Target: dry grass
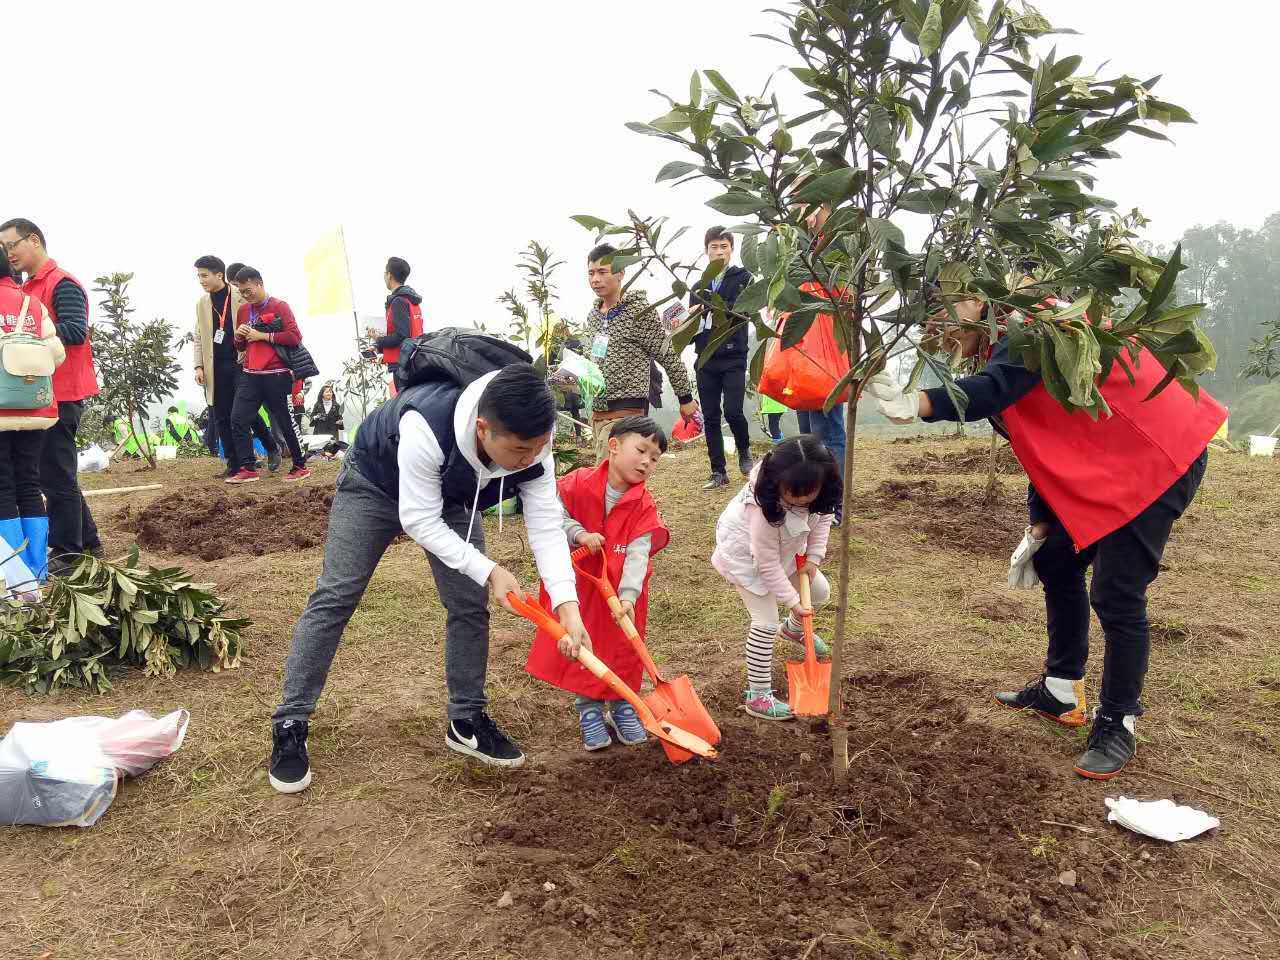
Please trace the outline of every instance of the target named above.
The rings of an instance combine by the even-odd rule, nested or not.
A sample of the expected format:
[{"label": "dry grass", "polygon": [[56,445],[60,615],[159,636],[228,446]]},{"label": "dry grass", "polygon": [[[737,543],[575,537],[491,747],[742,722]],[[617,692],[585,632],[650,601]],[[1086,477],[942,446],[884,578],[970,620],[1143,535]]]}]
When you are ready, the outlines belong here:
[{"label": "dry grass", "polygon": [[[317,784],[302,797],[277,797],[265,782],[269,727],[291,628],[320,569],[320,550],[210,562],[180,558],[200,579],[212,579],[254,621],[242,670],[222,675],[184,673],[171,683],[125,675],[106,698],[65,693],[43,700],[0,689],[0,723],[75,714],[189,708],[194,719],[183,751],[136,782],[126,783],[107,817],[88,831],[12,829],[0,857],[0,957],[34,958],[48,951],[58,960],[493,956],[480,934],[483,910],[469,884],[474,858],[470,837],[495,811],[499,774],[460,763],[443,749],[442,612],[418,547],[399,543],[389,551],[346,635],[315,721],[311,749]],[[1280,644],[1280,482],[1274,462],[1215,454],[1202,494],[1175,533],[1151,601],[1154,641],[1139,759],[1132,774],[1110,788],[1077,781],[1080,822],[1107,836],[1102,797],[1122,791],[1144,797],[1169,796],[1207,808],[1223,818],[1224,828],[1209,840],[1154,851],[1192,864],[1197,883],[1144,901],[1117,891],[1099,940],[1145,947],[1169,958],[1280,956]],[[867,668],[929,671],[994,731],[1033,722],[993,706],[988,691],[1034,677],[1043,658],[1043,609],[1036,594],[1007,591],[1003,558],[947,551],[874,494],[908,454],[986,444],[938,438],[904,448],[882,440],[860,442],[852,539],[851,672]],[[704,686],[730,692],[742,668],[743,611],[709,565],[715,517],[734,490],[701,493],[705,456],[696,448],[665,459],[653,488],[674,539],[657,563],[649,625],[656,658]],[[534,683],[522,671],[530,631],[499,614],[492,639],[490,687],[494,713],[537,759],[577,750],[569,697]],[[212,482],[213,460],[166,464],[157,475],[128,468],[86,478],[87,488],[162,481],[171,489]],[[533,583],[533,568],[518,522],[489,530],[491,552]],[[1068,781],[1079,737],[1041,724],[1037,741]],[[111,524],[112,511],[155,494],[93,498],[112,552],[128,545]],[[854,956],[895,956],[893,943],[871,929],[846,938]],[[1003,477],[1001,510],[1018,510],[1024,488],[1017,478]],[[617,856],[642,870],[650,863],[642,838]],[[713,713],[735,709],[731,694],[708,697]],[[266,480],[243,494],[269,497],[279,484]],[[1101,661],[1095,657],[1088,682],[1093,695]],[[981,474],[946,481],[981,486]],[[332,467],[310,483],[332,482]],[[586,940],[575,953],[595,956]],[[830,610],[818,626],[831,632]]]}]

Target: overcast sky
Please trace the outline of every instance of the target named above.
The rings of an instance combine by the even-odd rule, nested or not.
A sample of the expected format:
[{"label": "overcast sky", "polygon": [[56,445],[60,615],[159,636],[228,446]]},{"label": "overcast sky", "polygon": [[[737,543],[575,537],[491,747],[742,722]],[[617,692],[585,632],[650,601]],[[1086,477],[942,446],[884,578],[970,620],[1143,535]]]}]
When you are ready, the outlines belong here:
[{"label": "overcast sky", "polygon": [[[135,271],[134,295],[141,316],[164,315],[182,332],[190,327],[198,294],[191,261],[206,252],[261,268],[270,293],[290,301],[327,378],[351,349],[352,319],[307,317],[302,256],[324,230],[345,226],[360,313],[382,314],[384,258],[396,254],[410,261],[429,325],[499,324],[505,315],[494,299],[520,280],[512,265],[527,241],[538,239],[568,262],[559,274],[563,313],[581,319],[590,305],[583,259],[592,237],[567,218],[579,212],[618,218],[628,206],[701,229],[723,218],[703,206],[709,187],[654,185],[654,173],[667,160],[688,158],[622,126],[665,112],[650,87],[681,95],[694,68],[717,68],[741,90],[757,89],[786,51],[749,35],[771,28],[761,0],[652,0],[642,5],[494,0],[484,4],[280,2],[44,2],[5,6],[5,37],[31,57],[5,58],[13,123],[0,179],[0,219],[24,215],[43,226],[52,255],[87,283],[109,270]],[[1084,54],[1086,68],[1110,60],[1105,74],[1165,75],[1156,94],[1188,107],[1200,123],[1172,128],[1177,146],[1140,140],[1107,166],[1098,191],[1151,217],[1150,240],[1167,243],[1195,223],[1222,220],[1254,226],[1280,206],[1275,170],[1278,141],[1270,98],[1280,21],[1277,5],[1259,0],[1042,0],[1038,7],[1056,24],[1082,32],[1059,41],[1061,49]],[[184,385],[194,399],[188,350],[184,350]]]}]

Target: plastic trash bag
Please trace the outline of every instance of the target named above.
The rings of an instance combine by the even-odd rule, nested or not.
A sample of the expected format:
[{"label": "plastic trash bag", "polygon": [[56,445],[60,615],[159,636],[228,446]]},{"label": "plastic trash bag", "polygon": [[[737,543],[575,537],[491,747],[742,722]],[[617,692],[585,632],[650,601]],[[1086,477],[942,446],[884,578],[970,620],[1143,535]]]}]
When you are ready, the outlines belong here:
[{"label": "plastic trash bag", "polygon": [[108,453],[95,443],[78,453],[78,471],[83,473],[94,472],[100,472],[106,470],[110,459]]},{"label": "plastic trash bag", "polygon": [[174,753],[182,744],[190,717],[186,710],[177,710],[158,718],[138,709],[116,719],[101,717],[75,717],[48,723],[17,722],[0,743],[0,823],[89,827],[98,821],[114,799],[119,778],[143,773],[161,759]]},{"label": "plastic trash bag", "polygon": [[1195,808],[1175,804],[1172,800],[1146,801],[1122,796],[1118,798],[1106,798],[1105,803],[1109,810],[1108,819],[1142,835],[1170,842],[1185,840],[1220,826],[1219,819]]}]

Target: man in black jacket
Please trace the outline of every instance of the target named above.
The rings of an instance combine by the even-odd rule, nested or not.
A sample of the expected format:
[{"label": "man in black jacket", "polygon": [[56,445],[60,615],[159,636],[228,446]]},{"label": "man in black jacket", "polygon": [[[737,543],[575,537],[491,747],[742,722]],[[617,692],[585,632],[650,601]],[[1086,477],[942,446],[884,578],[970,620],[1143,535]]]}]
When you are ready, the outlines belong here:
[{"label": "man in black jacket", "polygon": [[[752,465],[748,424],[743,411],[745,392],[749,327],[743,323],[730,338],[719,345],[704,363],[696,367],[696,381],[705,424],[706,443],[712,474],[704,489],[712,489],[728,485],[721,421],[722,408],[736,444],[739,468],[744,477],[749,475]],[[699,331],[693,341],[699,360],[717,333],[712,329],[717,295],[727,309],[731,309],[740,294],[752,281],[751,272],[730,263],[734,248],[733,236],[722,226],[713,226],[704,235],[704,246],[709,260],[723,262],[724,268],[708,287],[693,290],[690,295],[690,308],[703,307],[703,316]]]}]

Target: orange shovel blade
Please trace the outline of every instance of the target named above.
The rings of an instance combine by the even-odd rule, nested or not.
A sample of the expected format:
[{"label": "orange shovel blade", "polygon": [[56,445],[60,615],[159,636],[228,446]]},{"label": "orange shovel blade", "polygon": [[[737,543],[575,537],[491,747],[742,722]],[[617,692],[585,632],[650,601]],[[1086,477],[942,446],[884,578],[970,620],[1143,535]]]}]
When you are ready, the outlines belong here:
[{"label": "orange shovel blade", "polygon": [[[681,675],[658,684],[655,690],[643,699],[658,720],[668,722],[700,738],[711,745],[719,744],[722,734],[694,690],[691,682],[687,676]],[[662,745],[669,759],[675,763],[682,763],[691,758],[692,754],[666,740],[662,740]]]},{"label": "orange shovel blade", "polygon": [[788,681],[789,705],[794,715],[801,716],[817,716],[826,714],[828,710],[831,670],[831,663],[804,661],[790,661],[786,663]]}]

